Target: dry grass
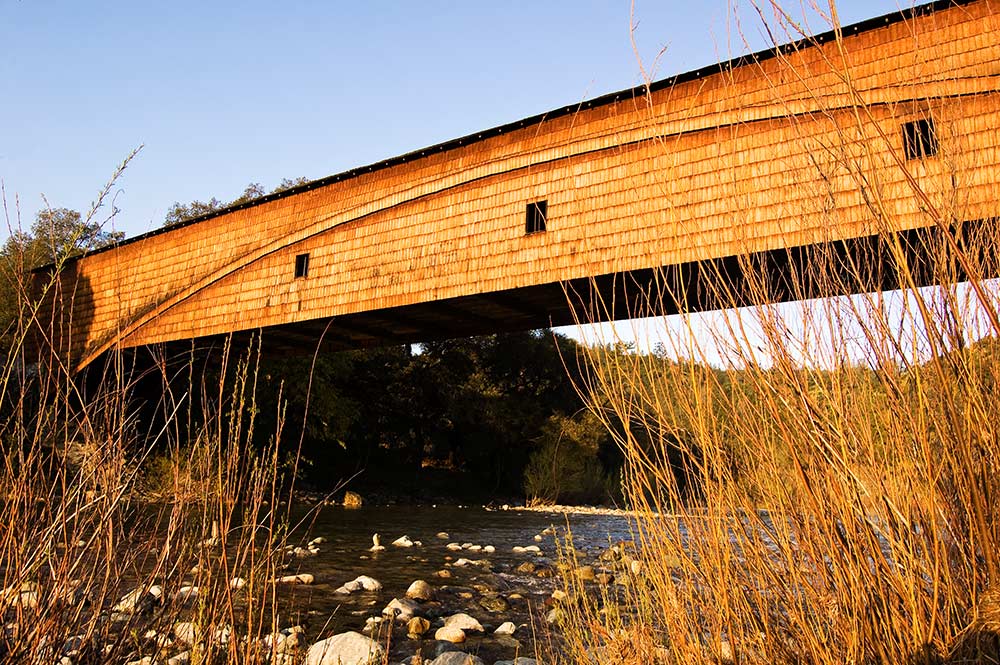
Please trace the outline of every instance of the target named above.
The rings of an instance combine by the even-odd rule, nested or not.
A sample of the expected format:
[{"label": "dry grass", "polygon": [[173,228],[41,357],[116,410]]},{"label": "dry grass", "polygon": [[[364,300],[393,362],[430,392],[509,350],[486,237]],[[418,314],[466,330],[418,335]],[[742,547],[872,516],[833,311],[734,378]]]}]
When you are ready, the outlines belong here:
[{"label": "dry grass", "polygon": [[[570,662],[589,662],[597,648],[620,663],[927,663],[1000,662],[1000,522],[996,508],[1000,499],[1000,344],[975,340],[1000,335],[996,288],[986,277],[998,274],[995,223],[963,224],[962,174],[968,155],[938,154],[952,170],[951,189],[930,195],[916,178],[907,180],[932,232],[907,236],[893,234],[893,212],[878,189],[889,169],[914,169],[899,153],[876,159],[888,141],[869,108],[860,103],[829,114],[843,124],[843,136],[864,139],[828,149],[868,201],[866,225],[879,230],[876,243],[851,248],[836,242],[805,254],[788,253],[782,270],[748,256],[735,268],[704,264],[697,299],[731,309],[729,314],[703,318],[687,315],[662,320],[646,342],[656,353],[628,352],[611,337],[584,358],[589,373],[580,389],[626,455],[624,486],[628,502],[640,515],[638,541],[642,575],[624,597],[580,604],[566,623]],[[691,300],[665,273],[659,290],[647,293],[635,315],[653,315]],[[873,271],[901,291],[814,299],[795,306],[773,304],[775,300],[871,291]],[[803,192],[803,205],[823,207],[826,193]],[[720,174],[720,186],[738,189],[753,183],[726,182]],[[833,225],[841,213],[832,205],[826,210]],[[951,285],[963,279],[964,285],[920,288],[925,282]],[[838,69],[846,88],[851,74]]]},{"label": "dry grass", "polygon": [[[190,663],[279,662],[277,641],[271,633],[287,626],[279,614],[282,586],[274,583],[281,570],[289,522],[286,505],[292,488],[279,473],[278,444],[281,428],[265,437],[254,436],[256,353],[223,352],[222,366],[210,374],[185,365],[179,380],[172,364],[152,362],[141,376],[134,355],[111,356],[93,394],[83,394],[83,382],[54,357],[38,362],[27,342],[38,314],[22,280],[20,309],[0,382],[3,409],[0,490],[0,663],[120,663],[185,654]],[[157,431],[143,431],[136,405],[153,383],[161,383]],[[158,454],[156,503],[141,499],[148,486],[147,461]],[[43,288],[58,288],[55,279]],[[135,394],[141,380],[145,392]]]}]

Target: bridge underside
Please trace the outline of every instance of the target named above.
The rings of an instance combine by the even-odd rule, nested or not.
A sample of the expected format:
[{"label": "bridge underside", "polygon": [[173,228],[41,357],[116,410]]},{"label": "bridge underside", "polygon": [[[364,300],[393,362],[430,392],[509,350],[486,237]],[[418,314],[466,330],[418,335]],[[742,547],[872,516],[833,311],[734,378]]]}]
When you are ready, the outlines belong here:
[{"label": "bridge underside", "polygon": [[[963,223],[946,231],[927,228],[727,258],[566,281],[244,331],[160,345],[168,352],[212,351],[227,342],[238,351],[258,342],[265,356],[276,354],[306,354],[317,350],[334,351],[423,342],[534,329],[731,308],[967,281],[970,264],[977,278],[1000,277],[996,257],[997,219]],[[959,247],[969,261],[963,265],[938,258],[954,255]]]}]

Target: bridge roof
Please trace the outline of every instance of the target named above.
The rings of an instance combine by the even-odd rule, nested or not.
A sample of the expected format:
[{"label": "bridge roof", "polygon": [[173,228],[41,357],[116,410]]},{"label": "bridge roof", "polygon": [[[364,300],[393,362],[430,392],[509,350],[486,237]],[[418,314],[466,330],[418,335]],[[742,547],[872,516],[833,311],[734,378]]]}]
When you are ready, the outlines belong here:
[{"label": "bridge roof", "polygon": [[[851,36],[949,8],[971,4],[979,0],[936,0],[931,2],[892,12],[821,33],[652,82],[562,107],[419,149],[397,156],[328,176],[284,190],[230,206],[126,239],[120,242],[73,257],[74,261],[81,258],[182,228],[238,210],[251,207],[413,161],[430,155],[470,145],[511,131],[585,110],[639,97],[680,84],[761,62],[786,54],[835,40],[838,35]],[[40,272],[51,269],[52,263],[36,268],[32,272]]]}]

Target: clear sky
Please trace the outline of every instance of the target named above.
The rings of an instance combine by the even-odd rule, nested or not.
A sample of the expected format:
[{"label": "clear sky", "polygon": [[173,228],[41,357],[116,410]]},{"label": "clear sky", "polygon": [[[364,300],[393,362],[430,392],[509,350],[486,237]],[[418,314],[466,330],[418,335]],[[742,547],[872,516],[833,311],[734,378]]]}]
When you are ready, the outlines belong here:
[{"label": "clear sky", "polygon": [[[640,83],[643,79],[637,54],[657,79],[767,46],[751,3],[722,0],[636,0],[633,14],[629,0],[410,2],[191,2],[180,0],[168,3],[0,0],[0,172],[12,225],[29,226],[43,203],[85,211],[113,170],[134,147],[145,146],[115,187],[115,227],[131,236],[158,227],[172,202],[236,198],[251,181],[272,189],[283,178],[317,178]],[[844,24],[898,10],[897,0],[845,0],[836,6]],[[811,32],[827,29],[812,11],[806,15]],[[785,2],[792,15],[804,16],[801,4]],[[637,52],[629,40],[633,23]],[[761,0],[765,14],[773,10]]]}]

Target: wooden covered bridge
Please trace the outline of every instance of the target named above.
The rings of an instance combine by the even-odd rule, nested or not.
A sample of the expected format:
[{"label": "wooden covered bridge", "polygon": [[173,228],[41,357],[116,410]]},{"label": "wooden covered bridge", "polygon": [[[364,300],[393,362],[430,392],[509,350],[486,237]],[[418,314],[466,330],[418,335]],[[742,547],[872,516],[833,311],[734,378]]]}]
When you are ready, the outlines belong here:
[{"label": "wooden covered bridge", "polygon": [[[813,246],[833,247],[845,260],[874,239],[1000,218],[1000,0],[938,1],[644,86],[587,101],[330,177],[132,239],[69,261],[46,296],[39,326],[46,345],[80,369],[111,349],[261,332],[270,345],[311,348],[320,337],[337,349],[570,323],[574,301],[593,318],[622,318],[638,313],[631,295],[654,283],[666,287],[666,310],[718,306],[697,283],[705,266],[737,273],[755,256],[778,270]],[[40,288],[52,273],[43,269],[36,274]],[[801,297],[804,293],[788,291],[777,298]]]}]

